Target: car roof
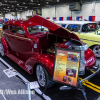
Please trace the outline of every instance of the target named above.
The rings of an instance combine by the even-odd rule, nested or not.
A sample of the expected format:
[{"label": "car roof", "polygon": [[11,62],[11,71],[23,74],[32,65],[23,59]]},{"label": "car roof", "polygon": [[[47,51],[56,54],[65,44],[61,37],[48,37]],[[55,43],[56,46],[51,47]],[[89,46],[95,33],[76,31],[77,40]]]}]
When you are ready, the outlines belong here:
[{"label": "car roof", "polygon": [[95,23],[97,22],[87,21],[55,21],[55,23],[62,24],[84,24],[91,23]]},{"label": "car roof", "polygon": [[28,26],[32,26],[39,25],[35,23],[30,21],[30,22],[27,20],[14,20],[12,21],[8,21],[3,24],[12,25],[25,26],[30,27]]}]

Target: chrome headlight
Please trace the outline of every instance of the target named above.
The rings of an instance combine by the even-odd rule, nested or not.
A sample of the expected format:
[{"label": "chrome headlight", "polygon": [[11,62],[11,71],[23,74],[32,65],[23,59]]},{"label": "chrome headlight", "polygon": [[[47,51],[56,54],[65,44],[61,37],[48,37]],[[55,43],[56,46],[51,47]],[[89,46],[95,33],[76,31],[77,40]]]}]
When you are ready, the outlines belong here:
[{"label": "chrome headlight", "polygon": [[78,46],[73,47],[77,50],[82,50],[86,51],[88,48],[88,44],[84,44],[86,45]]}]

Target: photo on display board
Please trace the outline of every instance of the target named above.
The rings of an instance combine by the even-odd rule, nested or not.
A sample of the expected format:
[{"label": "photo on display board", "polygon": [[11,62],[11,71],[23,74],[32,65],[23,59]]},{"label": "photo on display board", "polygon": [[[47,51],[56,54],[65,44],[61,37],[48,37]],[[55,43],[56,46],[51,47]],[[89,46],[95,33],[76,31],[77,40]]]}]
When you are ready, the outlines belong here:
[{"label": "photo on display board", "polygon": [[80,54],[76,53],[71,52],[73,53],[69,52],[68,52],[67,59],[67,61],[77,62],[78,63],[79,59],[79,55]]},{"label": "photo on display board", "polygon": [[76,77],[76,70],[72,69],[66,68],[66,74],[67,76]]}]

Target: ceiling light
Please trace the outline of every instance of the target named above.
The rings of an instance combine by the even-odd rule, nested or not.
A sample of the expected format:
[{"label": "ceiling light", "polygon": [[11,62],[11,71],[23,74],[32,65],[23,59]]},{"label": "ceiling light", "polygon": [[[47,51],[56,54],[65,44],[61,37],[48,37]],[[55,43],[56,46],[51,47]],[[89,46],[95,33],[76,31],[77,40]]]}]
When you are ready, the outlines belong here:
[{"label": "ceiling light", "polygon": [[17,5],[19,5],[18,3]]},{"label": "ceiling light", "polygon": [[39,3],[38,5],[40,5]]},{"label": "ceiling light", "polygon": [[7,8],[9,8],[8,6]]},{"label": "ceiling light", "polygon": [[49,2],[46,2],[46,4],[49,4]]},{"label": "ceiling light", "polygon": [[25,4],[25,2],[22,3]]},{"label": "ceiling light", "polygon": [[33,2],[33,0],[30,1]]},{"label": "ceiling light", "polygon": [[25,8],[27,8],[26,6]]},{"label": "ceiling light", "polygon": [[22,9],[21,7],[20,9]]},{"label": "ceiling light", "polygon": [[5,8],[4,7],[4,9],[5,9]]}]

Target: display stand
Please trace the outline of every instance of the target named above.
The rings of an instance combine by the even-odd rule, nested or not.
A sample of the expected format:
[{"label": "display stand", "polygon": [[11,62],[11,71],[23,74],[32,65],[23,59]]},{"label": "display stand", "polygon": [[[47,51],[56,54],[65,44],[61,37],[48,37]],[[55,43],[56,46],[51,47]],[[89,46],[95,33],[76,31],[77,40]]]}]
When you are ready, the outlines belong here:
[{"label": "display stand", "polygon": [[86,93],[84,88],[81,82],[78,80],[79,87],[77,89],[81,91],[84,97],[84,100],[87,100]]},{"label": "display stand", "polygon": [[[56,48],[55,59],[55,63],[53,75],[53,80],[64,84],[68,87],[65,87],[65,89],[63,88],[61,89],[67,90],[76,89],[81,91],[84,97],[84,100],[87,100],[85,90],[83,86],[81,81],[79,79],[79,75],[78,77],[79,73],[80,64],[81,56],[81,51],[77,50],[72,50],[66,49]],[[85,66],[82,67],[84,67],[83,72],[85,72]]]},{"label": "display stand", "polygon": [[28,83],[26,83],[28,92],[28,100],[31,100],[31,95],[30,88],[30,84]]}]

